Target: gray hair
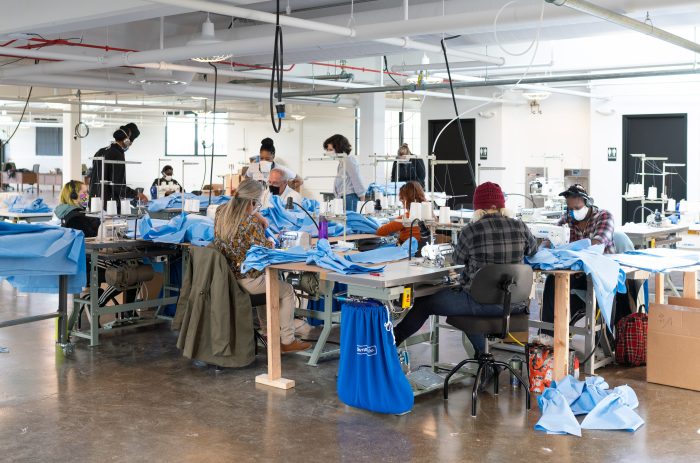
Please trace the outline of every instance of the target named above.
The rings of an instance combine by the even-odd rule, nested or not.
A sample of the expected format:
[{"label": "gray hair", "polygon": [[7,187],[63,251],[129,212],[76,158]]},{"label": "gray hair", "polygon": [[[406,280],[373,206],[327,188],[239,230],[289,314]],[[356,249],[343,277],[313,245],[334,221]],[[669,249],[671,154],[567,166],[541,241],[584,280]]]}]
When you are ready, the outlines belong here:
[{"label": "gray hair", "polygon": [[270,173],[275,172],[279,173],[281,177],[282,181],[288,182],[290,180],[287,174],[287,171],[283,169],[279,168],[273,168]]}]

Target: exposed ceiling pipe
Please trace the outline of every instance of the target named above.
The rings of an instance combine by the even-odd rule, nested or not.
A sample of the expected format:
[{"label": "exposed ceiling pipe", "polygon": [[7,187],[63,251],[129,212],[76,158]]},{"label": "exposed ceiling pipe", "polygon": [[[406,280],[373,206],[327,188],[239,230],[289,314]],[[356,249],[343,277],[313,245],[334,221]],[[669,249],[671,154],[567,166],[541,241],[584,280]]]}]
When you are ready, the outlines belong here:
[{"label": "exposed ceiling pipe", "polygon": [[597,95],[589,92],[585,92],[555,87],[539,85],[529,84],[525,84],[523,85],[518,85],[517,88],[523,89],[527,91],[544,92],[563,94],[567,95],[584,97],[585,98],[607,100],[610,98],[605,95]]},{"label": "exposed ceiling pipe", "polygon": [[633,19],[629,17],[604,8],[584,0],[545,0],[549,3],[559,6],[565,6],[574,10],[588,14],[613,23],[659,39],[689,50],[695,53],[700,53],[700,44],[668,32],[653,25]]},{"label": "exposed ceiling pipe", "polygon": [[[391,38],[392,35],[401,36],[406,35],[406,31],[410,31],[412,36],[420,33],[406,25],[407,21],[401,21],[402,25],[396,31],[395,26],[385,28],[383,24],[376,24],[355,28],[347,27],[316,21],[312,21],[284,15],[279,18],[280,25],[342,36],[349,38],[367,39],[393,46],[437,53],[442,51],[439,46],[422,43],[406,38]],[[217,3],[207,0],[149,0],[151,2],[187,8],[197,11],[203,11],[274,24],[277,19],[276,14],[242,8],[228,4]],[[448,50],[448,54],[460,57],[498,65],[504,64],[504,59],[477,53],[454,50]],[[436,31],[445,31],[444,17],[439,20],[443,22]],[[372,34],[384,35],[384,38],[380,37],[373,38]]]},{"label": "exposed ceiling pipe", "polygon": [[[524,78],[495,79],[475,82],[453,82],[454,88],[462,88],[485,87],[505,85],[549,83],[594,80],[607,80],[637,78],[700,74],[700,69],[684,69],[678,70],[645,71],[624,73],[577,74],[571,75],[547,76]],[[312,96],[339,95],[349,94],[372,93],[405,91],[412,92],[416,90],[433,90],[449,88],[449,84],[427,84],[420,87],[413,85],[378,87],[371,87],[363,89],[342,89],[331,91],[315,91],[287,92],[283,93],[283,98],[288,98]]]}]

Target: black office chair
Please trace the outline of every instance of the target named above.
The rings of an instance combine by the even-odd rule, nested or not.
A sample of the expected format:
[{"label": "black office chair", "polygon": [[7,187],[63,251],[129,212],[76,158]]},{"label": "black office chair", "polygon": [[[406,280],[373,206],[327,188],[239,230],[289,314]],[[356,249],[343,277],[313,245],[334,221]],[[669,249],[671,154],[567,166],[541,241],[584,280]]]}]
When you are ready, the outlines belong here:
[{"label": "black office chair", "polygon": [[265,337],[261,334],[259,330],[260,328],[257,316],[255,313],[255,309],[260,306],[266,306],[266,293],[262,293],[260,294],[250,294],[251,304],[253,308],[254,312],[254,337],[256,341],[255,344],[255,352],[257,356],[258,350],[258,341],[267,349],[267,341]]},{"label": "black office chair", "polygon": [[[529,301],[533,280],[533,272],[530,266],[522,264],[491,264],[477,271],[471,284],[470,292],[472,299],[481,304],[503,304],[503,314],[499,317],[473,316],[448,316],[446,322],[466,334],[481,334],[489,338],[505,339],[510,331],[528,331],[529,313],[511,315],[511,304]],[[446,377],[444,383],[444,399],[448,400],[448,386],[450,377],[466,364],[479,364],[472,391],[472,417],[476,416],[478,393],[481,383],[485,378],[486,369],[491,368],[494,373],[494,394],[498,394],[499,385],[498,378],[500,372],[499,367],[507,369],[516,375],[526,391],[526,408],[531,409],[528,384],[521,377],[520,372],[516,372],[505,362],[496,361],[489,351],[487,341],[485,351],[479,354],[478,359],[465,359],[455,366]]]}]

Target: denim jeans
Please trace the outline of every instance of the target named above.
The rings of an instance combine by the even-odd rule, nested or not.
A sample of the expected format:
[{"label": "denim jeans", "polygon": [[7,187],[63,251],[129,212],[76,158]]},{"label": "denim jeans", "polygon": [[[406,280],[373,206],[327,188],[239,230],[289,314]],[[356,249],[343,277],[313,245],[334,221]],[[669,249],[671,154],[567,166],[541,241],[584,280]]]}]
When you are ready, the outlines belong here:
[{"label": "denim jeans", "polygon": [[[394,329],[394,333],[397,345],[419,330],[431,315],[450,316],[468,315],[477,316],[487,316],[500,317],[503,313],[503,305],[495,304],[489,304],[483,305],[475,301],[468,292],[461,290],[445,289],[433,295],[416,299],[413,307],[404,318]],[[483,352],[485,348],[485,335],[468,334],[468,337],[477,352]],[[516,314],[525,312],[528,308],[523,305],[513,305],[511,313]]]},{"label": "denim jeans", "polygon": [[345,210],[346,212],[351,211],[356,212],[359,200],[359,196],[358,195],[353,193],[350,193],[346,195],[345,200]]}]

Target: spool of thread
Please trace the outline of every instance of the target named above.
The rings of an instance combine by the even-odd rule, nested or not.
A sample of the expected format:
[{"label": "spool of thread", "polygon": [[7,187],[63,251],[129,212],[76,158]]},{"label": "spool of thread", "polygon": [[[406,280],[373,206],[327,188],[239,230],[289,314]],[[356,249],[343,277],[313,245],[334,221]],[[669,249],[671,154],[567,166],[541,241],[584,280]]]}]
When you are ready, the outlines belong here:
[{"label": "spool of thread", "polygon": [[109,215],[113,216],[118,214],[117,205],[117,204],[116,200],[108,200],[107,203],[106,214]]},{"label": "spool of thread", "polygon": [[421,220],[422,218],[422,207],[421,203],[415,202],[410,204],[409,215],[409,219],[412,220],[417,219]]},{"label": "spool of thread", "polygon": [[343,214],[344,212],[344,203],[343,198],[337,198],[333,200],[333,208],[332,210],[334,214],[339,215]]},{"label": "spool of thread", "polygon": [[648,199],[651,200],[656,200],[657,198],[657,188],[652,186],[648,188]]},{"label": "spool of thread", "polygon": [[445,206],[441,206],[439,210],[439,223],[450,223],[451,221],[450,213],[451,211],[450,207]]},{"label": "spool of thread", "polygon": [[127,215],[131,213],[131,200],[127,199],[122,199],[120,203],[120,208],[122,216],[123,215]]},{"label": "spool of thread", "polygon": [[197,213],[200,211],[200,201],[197,199],[191,199],[186,201],[186,210],[190,212]]},{"label": "spool of thread", "polygon": [[434,218],[432,202],[426,201],[421,203],[421,216],[422,220],[434,220]]},{"label": "spool of thread", "polygon": [[324,201],[319,203],[319,212],[320,214],[324,214],[328,213],[329,207],[329,203]]},{"label": "spool of thread", "polygon": [[92,197],[90,200],[90,212],[93,213],[98,213],[101,211],[102,207],[102,203],[101,198],[97,197]]},{"label": "spool of thread", "polygon": [[666,210],[671,211],[675,211],[676,209],[676,203],[675,199],[671,198],[669,198],[667,203],[667,207]]}]

